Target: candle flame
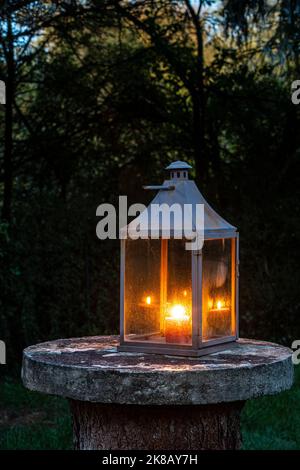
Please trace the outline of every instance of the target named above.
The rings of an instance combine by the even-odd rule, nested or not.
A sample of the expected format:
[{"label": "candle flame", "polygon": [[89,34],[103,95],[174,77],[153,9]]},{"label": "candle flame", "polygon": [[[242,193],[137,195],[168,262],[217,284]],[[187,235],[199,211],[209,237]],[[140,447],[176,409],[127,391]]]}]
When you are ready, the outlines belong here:
[{"label": "candle flame", "polygon": [[226,300],[222,299],[218,299],[214,300],[210,299],[208,301],[208,309],[212,311],[222,311],[226,310]]},{"label": "candle flame", "polygon": [[170,316],[174,319],[178,320],[182,320],[187,318],[186,311],[185,307],[183,305],[177,304],[173,306],[170,311]]},{"label": "candle flame", "polygon": [[149,305],[151,304],[151,296],[147,296],[146,299],[146,304]]},{"label": "candle flame", "polygon": [[186,298],[187,294],[187,290],[184,290],[183,293],[183,294]]}]

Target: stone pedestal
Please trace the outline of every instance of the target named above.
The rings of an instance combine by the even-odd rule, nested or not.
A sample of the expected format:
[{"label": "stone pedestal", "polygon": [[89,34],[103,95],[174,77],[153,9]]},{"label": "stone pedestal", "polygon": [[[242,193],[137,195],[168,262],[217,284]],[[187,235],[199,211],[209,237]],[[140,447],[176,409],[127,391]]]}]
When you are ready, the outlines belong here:
[{"label": "stone pedestal", "polygon": [[238,449],[241,443],[240,430],[240,412],[245,401],[251,398],[278,393],[291,387],[293,380],[293,368],[290,349],[275,344],[259,341],[242,339],[235,343],[229,344],[226,350],[198,358],[176,357],[149,354],[117,352],[118,336],[103,336],[52,341],[27,348],[24,352],[22,375],[24,384],[27,388],[49,394],[59,395],[69,399],[73,417],[74,447],[78,449],[112,449],[179,450],[222,449]]}]

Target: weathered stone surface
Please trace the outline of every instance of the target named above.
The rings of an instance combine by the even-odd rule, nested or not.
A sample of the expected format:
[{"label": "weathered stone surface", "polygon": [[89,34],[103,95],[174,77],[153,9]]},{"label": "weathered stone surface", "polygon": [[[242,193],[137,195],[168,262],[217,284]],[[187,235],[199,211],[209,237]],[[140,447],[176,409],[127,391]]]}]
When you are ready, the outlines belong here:
[{"label": "weathered stone surface", "polygon": [[226,350],[198,358],[176,357],[149,354],[123,353],[117,352],[118,336],[101,336],[76,339],[58,340],[33,346],[24,350],[22,375],[24,384],[27,388],[45,393],[63,396],[69,399],[107,404],[150,405],[199,405],[241,401],[267,394],[275,394],[291,387],[293,380],[293,367],[291,359],[291,350],[282,346],[260,341],[243,339],[229,345]]}]

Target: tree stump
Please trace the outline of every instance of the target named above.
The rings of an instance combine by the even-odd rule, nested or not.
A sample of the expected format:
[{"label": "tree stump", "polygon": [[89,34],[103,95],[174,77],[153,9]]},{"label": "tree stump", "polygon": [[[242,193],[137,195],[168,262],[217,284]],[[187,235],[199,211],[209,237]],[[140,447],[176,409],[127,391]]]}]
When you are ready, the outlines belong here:
[{"label": "tree stump", "polygon": [[131,449],[140,450],[157,450],[162,449],[166,450],[225,449],[239,449],[241,444],[240,425],[240,412],[245,402],[239,402],[210,405],[160,406],[122,405],[98,404],[70,400],[73,419],[74,448],[82,450],[101,449],[127,450]]},{"label": "tree stump", "polygon": [[241,446],[240,423],[240,413],[246,400],[263,395],[278,393],[291,387],[293,380],[293,368],[290,349],[272,343],[243,339],[229,345],[225,350],[209,355],[196,358],[137,353],[117,352],[118,337],[112,336],[73,339],[59,340],[32,346],[24,350],[22,374],[24,385],[31,390],[62,396],[69,399],[73,418],[74,448],[83,450],[102,449],[121,449],[168,450],[237,449]]}]

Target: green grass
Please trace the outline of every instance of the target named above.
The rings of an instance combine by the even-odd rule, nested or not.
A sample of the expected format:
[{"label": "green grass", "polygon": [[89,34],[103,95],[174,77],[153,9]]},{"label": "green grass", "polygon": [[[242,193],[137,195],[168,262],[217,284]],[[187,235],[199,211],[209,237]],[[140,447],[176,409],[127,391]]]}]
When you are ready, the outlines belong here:
[{"label": "green grass", "polygon": [[296,449],[300,450],[300,366],[295,366],[295,381],[291,390],[282,393],[278,395],[265,397],[247,402],[242,415],[243,449],[272,450],[292,450]]},{"label": "green grass", "polygon": [[[38,393],[26,391],[20,382],[6,379],[0,383],[0,449],[72,449],[72,441],[71,420],[67,401],[61,398],[46,396]],[[272,397],[265,397],[247,402],[242,415],[243,449],[300,449],[300,365],[295,370],[295,384],[291,390]]]},{"label": "green grass", "polygon": [[5,380],[0,385],[0,449],[31,449],[35,450],[52,449],[72,449],[72,437],[71,420],[69,412],[68,402],[64,399],[27,391],[20,382],[9,380]]}]

